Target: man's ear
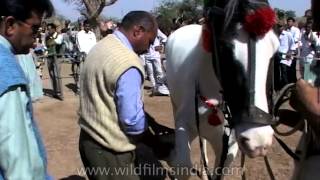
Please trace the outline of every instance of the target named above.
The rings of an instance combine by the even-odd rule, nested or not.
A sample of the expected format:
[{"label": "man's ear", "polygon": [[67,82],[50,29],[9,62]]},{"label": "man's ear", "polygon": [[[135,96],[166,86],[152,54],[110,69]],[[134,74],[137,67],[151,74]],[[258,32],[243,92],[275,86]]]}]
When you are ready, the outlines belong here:
[{"label": "man's ear", "polygon": [[5,30],[5,35],[8,36],[12,36],[14,33],[16,29],[15,25],[16,19],[12,16],[7,16],[9,17],[5,17],[3,21],[4,26]]},{"label": "man's ear", "polygon": [[143,35],[144,29],[143,30],[142,26],[135,25],[133,28],[133,34],[134,38],[138,38],[142,36]]}]

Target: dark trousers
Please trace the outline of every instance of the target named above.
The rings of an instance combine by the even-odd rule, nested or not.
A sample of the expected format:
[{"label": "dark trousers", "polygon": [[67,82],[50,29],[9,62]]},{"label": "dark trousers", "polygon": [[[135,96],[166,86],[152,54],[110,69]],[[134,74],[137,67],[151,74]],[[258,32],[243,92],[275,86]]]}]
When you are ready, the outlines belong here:
[{"label": "dark trousers", "polygon": [[60,65],[56,56],[48,56],[47,58],[47,62],[48,70],[52,85],[53,91],[53,96],[56,97],[63,98],[62,84],[61,80]]},{"label": "dark trousers", "polygon": [[281,76],[281,88],[282,88],[286,85],[290,83],[290,69],[291,67],[284,64],[280,64]]},{"label": "dark trousers", "polygon": [[281,90],[281,69],[280,65],[281,57],[281,53],[276,53],[274,59],[274,89],[277,91]]},{"label": "dark trousers", "polygon": [[274,66],[274,86],[276,91],[278,91],[282,89],[287,84],[296,82],[296,62],[294,59],[290,67],[284,64],[280,63],[280,62],[282,59],[282,53],[276,53],[275,57]]},{"label": "dark trousers", "polygon": [[[82,161],[84,166],[87,170],[87,175],[90,180],[155,180],[160,180],[164,179],[164,175],[154,174],[154,170],[151,168],[159,168],[160,166],[157,160],[153,159],[152,152],[144,150],[138,151],[133,151],[121,153],[115,152],[102,146],[88,135],[87,133],[81,130],[80,134],[79,145],[79,149]],[[89,173],[88,169],[89,170],[93,169],[101,169],[95,173]],[[136,156],[143,157],[139,161]]]}]

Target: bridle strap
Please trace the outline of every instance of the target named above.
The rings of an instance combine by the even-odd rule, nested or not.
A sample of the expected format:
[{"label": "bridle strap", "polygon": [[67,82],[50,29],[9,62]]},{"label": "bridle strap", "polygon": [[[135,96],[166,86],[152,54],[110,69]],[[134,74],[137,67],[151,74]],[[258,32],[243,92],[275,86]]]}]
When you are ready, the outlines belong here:
[{"label": "bridle strap", "polygon": [[256,68],[256,42],[254,38],[250,36],[248,44],[248,61],[249,61],[248,65],[249,83],[249,102],[250,106],[254,106],[255,96],[255,86]]},{"label": "bridle strap", "polygon": [[220,66],[219,55],[217,45],[218,44],[217,41],[218,41],[216,33],[216,27],[214,26],[216,15],[224,16],[224,12],[223,9],[216,6],[214,6],[209,8],[208,11],[208,16],[210,16],[211,17],[209,26],[212,33],[212,65],[218,80],[221,82],[221,75]]}]

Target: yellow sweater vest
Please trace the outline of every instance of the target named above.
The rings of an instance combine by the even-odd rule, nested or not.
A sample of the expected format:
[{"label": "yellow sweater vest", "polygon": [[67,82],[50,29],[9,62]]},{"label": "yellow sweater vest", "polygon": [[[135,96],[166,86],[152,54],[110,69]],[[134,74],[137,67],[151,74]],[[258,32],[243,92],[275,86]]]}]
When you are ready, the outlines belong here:
[{"label": "yellow sweater vest", "polygon": [[[85,62],[81,73],[80,88],[80,110],[79,114],[80,116],[79,123],[82,129],[90,135],[94,139],[103,146],[116,152],[127,152],[135,149],[135,145],[131,143],[129,139],[124,132],[120,128],[116,109],[115,98],[116,83],[120,76],[127,70],[132,67],[138,68],[144,78],[144,69],[140,58],[132,51],[126,47],[113,35],[109,35],[101,40],[89,53]],[[143,93],[143,88],[141,88],[141,93]]]}]

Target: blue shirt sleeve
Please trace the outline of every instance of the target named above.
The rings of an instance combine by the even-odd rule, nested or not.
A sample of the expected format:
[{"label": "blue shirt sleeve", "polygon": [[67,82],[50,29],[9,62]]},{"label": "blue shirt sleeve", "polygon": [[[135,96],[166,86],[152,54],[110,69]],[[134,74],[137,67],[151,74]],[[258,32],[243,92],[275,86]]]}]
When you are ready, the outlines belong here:
[{"label": "blue shirt sleeve", "polygon": [[46,171],[44,162],[40,154],[39,148],[32,125],[31,113],[27,112],[28,103],[31,103],[26,93],[21,90],[21,87],[13,87],[0,97],[0,168],[2,179],[12,179],[35,180],[44,180]]},{"label": "blue shirt sleeve", "polygon": [[117,83],[116,94],[115,102],[116,102],[118,116],[121,125],[126,134],[135,135],[143,133],[147,126],[146,125],[145,116],[144,112],[142,99],[141,94],[142,76],[140,72],[135,68],[131,68],[121,75]]}]

